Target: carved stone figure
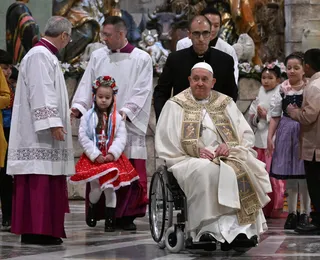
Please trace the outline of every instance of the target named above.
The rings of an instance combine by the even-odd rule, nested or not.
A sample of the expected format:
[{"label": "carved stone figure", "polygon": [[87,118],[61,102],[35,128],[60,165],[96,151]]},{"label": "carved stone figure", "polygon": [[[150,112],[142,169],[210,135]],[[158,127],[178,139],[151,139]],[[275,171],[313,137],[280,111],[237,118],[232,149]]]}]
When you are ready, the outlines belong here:
[{"label": "carved stone figure", "polygon": [[247,62],[251,63],[253,58],[255,54],[255,46],[253,41],[251,37],[247,34],[241,34],[236,44],[232,45],[235,49],[238,57],[239,63],[246,62]]},{"label": "carved stone figure", "polygon": [[239,63],[239,80],[238,84],[239,94],[237,102],[237,105],[239,109],[246,117],[250,106],[252,102],[258,94],[259,89],[261,85],[260,80],[260,71],[261,69],[259,65],[254,65],[252,61],[255,54],[255,45],[251,37],[247,34],[240,34],[239,38],[237,43],[233,45],[236,51],[238,57]]},{"label": "carved stone figure", "polygon": [[142,34],[142,41],[139,42],[139,47],[149,53],[152,59],[153,64],[155,71],[157,74],[161,74],[161,73],[169,52],[163,48],[160,42],[158,42],[158,34],[156,30],[155,29],[151,30],[146,29]]},{"label": "carved stone figure", "polygon": [[[100,25],[98,21],[100,17],[94,17],[92,13],[90,13],[91,7],[94,3],[98,4],[98,1],[72,0],[53,0],[53,15],[57,15],[66,17],[73,25],[72,34],[72,42],[69,43],[61,54],[61,61],[66,62],[72,64],[79,62],[81,55],[85,49],[88,44],[95,42],[99,40]],[[95,10],[95,15],[100,15],[97,8],[93,10]]]},{"label": "carved stone figure", "polygon": [[128,33],[128,41],[133,44],[138,42],[141,37],[138,29],[131,15],[124,10],[120,10],[119,4],[119,0],[53,0],[53,15],[58,15],[63,16],[70,20],[73,26],[72,33],[72,42],[67,45],[63,52],[60,53],[60,61],[72,64],[80,63],[80,58],[88,44],[100,41],[99,33],[100,31],[100,26],[103,22],[105,16],[112,15],[121,16],[127,25]]}]

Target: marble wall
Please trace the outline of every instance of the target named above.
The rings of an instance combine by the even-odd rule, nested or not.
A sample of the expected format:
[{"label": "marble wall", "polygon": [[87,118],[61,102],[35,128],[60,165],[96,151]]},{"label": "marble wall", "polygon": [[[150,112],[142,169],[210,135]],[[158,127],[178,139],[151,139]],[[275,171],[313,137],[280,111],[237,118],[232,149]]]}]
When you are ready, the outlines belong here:
[{"label": "marble wall", "polygon": [[[303,50],[302,45],[303,32],[309,28],[317,27],[320,35],[320,0],[285,0],[285,18],[286,22],[285,35],[285,47],[286,55],[294,51],[299,51]],[[320,48],[320,38],[318,46],[311,46]]]}]

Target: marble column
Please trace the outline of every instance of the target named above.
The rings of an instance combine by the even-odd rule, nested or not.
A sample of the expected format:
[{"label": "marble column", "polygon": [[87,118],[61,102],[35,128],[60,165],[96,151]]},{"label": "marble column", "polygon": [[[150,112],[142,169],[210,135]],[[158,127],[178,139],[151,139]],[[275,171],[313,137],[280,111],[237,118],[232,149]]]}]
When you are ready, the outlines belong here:
[{"label": "marble column", "polygon": [[285,50],[287,55],[294,51],[305,51],[302,45],[303,32],[309,28],[318,27],[319,30],[318,24],[320,23],[320,0],[285,0],[285,18],[286,22],[285,35]]}]

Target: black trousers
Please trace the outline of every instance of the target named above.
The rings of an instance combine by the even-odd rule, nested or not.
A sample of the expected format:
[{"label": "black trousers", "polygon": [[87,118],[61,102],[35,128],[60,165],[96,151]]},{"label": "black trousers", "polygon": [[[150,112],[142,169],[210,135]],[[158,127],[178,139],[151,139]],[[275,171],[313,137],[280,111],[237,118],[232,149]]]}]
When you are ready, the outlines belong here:
[{"label": "black trousers", "polygon": [[311,201],[315,209],[315,210],[318,214],[316,215],[320,215],[320,162],[315,161],[315,156],[314,154],[313,161],[304,161],[306,176],[309,194],[311,199]]},{"label": "black trousers", "polygon": [[[7,164],[7,154],[5,160],[4,168],[1,168],[0,173],[0,194],[1,204],[2,216],[2,220],[11,220],[12,203],[13,183],[13,177],[6,174]],[[8,143],[10,132],[10,128],[3,128],[4,130],[5,137]]]}]

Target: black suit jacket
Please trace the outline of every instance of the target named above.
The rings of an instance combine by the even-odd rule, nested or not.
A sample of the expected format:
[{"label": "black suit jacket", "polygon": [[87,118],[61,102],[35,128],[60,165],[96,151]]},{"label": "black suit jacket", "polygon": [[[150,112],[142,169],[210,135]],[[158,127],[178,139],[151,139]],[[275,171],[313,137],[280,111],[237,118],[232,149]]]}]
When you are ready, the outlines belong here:
[{"label": "black suit jacket", "polygon": [[211,65],[214,72],[214,76],[216,79],[216,83],[213,89],[231,97],[236,101],[238,94],[238,90],[234,76],[234,62],[231,56],[219,50],[210,47],[207,52],[201,57],[196,54],[192,46],[189,48],[171,53],[168,57],[162,73],[158,81],[158,84],[154,91],[154,106],[157,120],[159,117],[162,109],[167,100],[171,97],[171,92],[173,87],[173,95],[177,94],[189,87],[188,75],[190,77],[191,69],[196,63],[204,61]]}]

